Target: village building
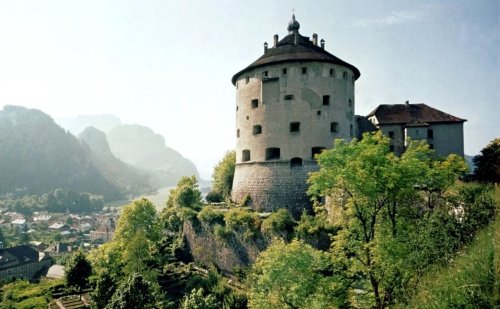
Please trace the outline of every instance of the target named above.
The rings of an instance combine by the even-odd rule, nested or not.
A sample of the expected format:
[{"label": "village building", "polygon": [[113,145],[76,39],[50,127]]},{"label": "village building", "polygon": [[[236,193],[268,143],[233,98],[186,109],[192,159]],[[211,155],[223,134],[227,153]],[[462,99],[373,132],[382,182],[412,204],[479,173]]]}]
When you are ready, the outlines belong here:
[{"label": "village building", "polygon": [[19,246],[0,249],[0,282],[8,281],[14,278],[29,280],[36,280],[46,273],[48,268],[52,265],[52,258],[48,255],[38,251],[27,245],[23,245]]},{"label": "village building", "polygon": [[376,128],[380,130],[391,139],[390,149],[397,154],[403,153],[407,145],[408,140],[423,140],[427,142],[431,148],[440,156],[446,156],[453,153],[464,157],[464,142],[463,125],[466,120],[446,113],[422,103],[415,104],[407,102],[403,104],[384,105],[380,105],[367,115],[367,118]]},{"label": "village building", "polygon": [[106,218],[102,220],[100,225],[99,225],[98,229],[90,232],[90,237],[91,241],[98,241],[107,242],[111,240],[112,240],[114,234],[115,228],[115,221],[111,218]]}]

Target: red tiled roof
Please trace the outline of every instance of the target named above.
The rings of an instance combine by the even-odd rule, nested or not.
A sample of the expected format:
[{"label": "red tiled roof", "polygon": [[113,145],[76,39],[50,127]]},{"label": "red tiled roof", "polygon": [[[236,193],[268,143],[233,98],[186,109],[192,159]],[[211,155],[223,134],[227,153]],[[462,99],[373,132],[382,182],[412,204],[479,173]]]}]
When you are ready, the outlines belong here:
[{"label": "red tiled roof", "polygon": [[375,116],[380,124],[407,124],[414,125],[419,122],[422,125],[433,123],[456,123],[465,122],[465,119],[459,118],[438,110],[422,103],[416,104],[403,104],[385,105],[387,104],[380,105],[367,116],[368,117]]}]

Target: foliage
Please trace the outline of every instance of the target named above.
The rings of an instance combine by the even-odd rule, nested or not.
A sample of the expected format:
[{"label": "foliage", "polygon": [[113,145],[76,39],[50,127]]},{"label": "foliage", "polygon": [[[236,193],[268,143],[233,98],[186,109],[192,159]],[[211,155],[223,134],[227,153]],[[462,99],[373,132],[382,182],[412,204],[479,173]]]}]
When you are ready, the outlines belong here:
[{"label": "foliage", "polygon": [[258,258],[252,269],[248,279],[249,289],[249,308],[256,308],[325,308],[340,307],[345,306],[349,282],[344,275],[343,266],[334,262],[327,253],[316,250],[300,241],[295,240],[288,244],[278,238]]},{"label": "foliage", "polygon": [[106,308],[113,309],[144,308],[145,309],[152,308],[150,309],[157,308],[156,304],[157,300],[152,286],[150,282],[146,281],[142,275],[135,273],[130,275],[128,279],[119,286],[113,296],[110,303],[109,303]]},{"label": "foliage", "polygon": [[0,299],[0,308],[4,308],[8,309],[13,308],[47,308],[51,298],[51,291],[54,287],[62,285],[62,280],[57,280],[43,281],[39,283],[31,283],[21,280],[20,280],[4,285],[1,289],[2,299]]},{"label": "foliage", "polygon": [[171,208],[185,208],[183,207],[199,210],[202,205],[202,195],[199,189],[197,180],[195,176],[188,177],[184,175],[179,181],[176,188],[170,190],[169,196],[166,205]]},{"label": "foliage", "polygon": [[224,224],[224,212],[220,211],[209,206],[205,206],[198,214],[197,217],[200,221],[205,222],[212,225],[217,223],[220,224]]},{"label": "foliage", "polygon": [[214,171],[212,177],[212,187],[211,196],[214,197],[217,195],[221,197],[221,200],[229,200],[232,188],[233,181],[235,169],[236,159],[236,155],[235,151],[230,151],[225,154],[223,159],[214,167]]},{"label": "foliage", "polygon": [[281,208],[271,214],[267,218],[263,220],[262,224],[262,228],[266,231],[276,234],[285,233],[291,234],[293,231],[295,225],[297,224],[293,218],[288,210],[284,208]]},{"label": "foliage", "polygon": [[497,222],[480,232],[472,243],[465,251],[461,253],[447,266],[436,265],[421,279],[416,289],[412,291],[412,299],[407,303],[402,303],[397,307],[406,308],[495,308],[494,303],[493,290],[495,279],[495,274],[493,261],[494,251],[493,241],[494,233],[494,226],[500,224]]},{"label": "foliage", "polygon": [[31,216],[35,211],[64,212],[69,211],[73,213],[90,212],[96,212],[102,210],[104,203],[104,197],[84,192],[79,193],[71,190],[57,189],[46,194],[40,195],[34,195],[18,197],[5,197],[0,200],[0,206],[8,209],[12,211],[18,212],[26,216]]},{"label": "foliage", "polygon": [[88,279],[92,272],[92,268],[90,262],[85,258],[84,254],[80,251],[76,252],[68,262],[65,268],[65,285],[68,287],[72,287],[77,288],[80,295],[82,290],[86,287],[88,283]]},{"label": "foliage", "polygon": [[261,221],[257,213],[247,210],[239,208],[233,208],[228,210],[225,214],[225,222],[227,230],[234,231],[243,231],[243,238],[249,238],[255,235],[256,232],[258,231],[261,224]]},{"label": "foliage", "polygon": [[187,295],[182,300],[180,308],[185,309],[217,309],[221,307],[220,304],[212,294],[205,295],[203,288],[197,288],[199,289],[194,289]]},{"label": "foliage", "polygon": [[216,240],[221,241],[227,240],[232,235],[234,235],[232,231],[224,226],[224,225],[219,224],[215,224],[214,227],[213,232],[214,230],[214,236]]},{"label": "foliage", "polygon": [[116,289],[116,283],[108,272],[100,272],[98,276],[94,290],[90,293],[91,301],[91,307],[95,309],[100,309],[105,307],[110,301]]},{"label": "foliage", "polygon": [[474,176],[475,179],[481,182],[494,183],[500,183],[500,138],[496,138],[493,140],[481,150],[481,153],[473,158],[473,161],[475,165]]},{"label": "foliage", "polygon": [[[390,139],[378,132],[374,134],[366,133],[361,141],[354,140],[348,143],[341,140],[336,141],[333,149],[327,150],[316,157],[321,168],[310,177],[310,193],[316,201],[325,196],[328,201],[325,207],[340,212],[337,223],[340,229],[334,240],[333,249],[348,266],[351,273],[362,279],[358,280],[361,288],[369,291],[372,297],[368,299],[372,306],[383,308],[404,291],[415,275],[421,273],[428,264],[419,262],[428,258],[441,249],[435,236],[427,234],[428,238],[421,237],[424,226],[443,231],[450,232],[456,228],[457,218],[453,216],[443,200],[444,195],[466,169],[466,165],[462,158],[452,155],[444,160],[433,160],[432,153],[425,143],[411,143],[403,155],[398,157],[389,150]],[[423,196],[427,198],[427,204],[423,203]],[[448,224],[440,226],[436,222]]]}]

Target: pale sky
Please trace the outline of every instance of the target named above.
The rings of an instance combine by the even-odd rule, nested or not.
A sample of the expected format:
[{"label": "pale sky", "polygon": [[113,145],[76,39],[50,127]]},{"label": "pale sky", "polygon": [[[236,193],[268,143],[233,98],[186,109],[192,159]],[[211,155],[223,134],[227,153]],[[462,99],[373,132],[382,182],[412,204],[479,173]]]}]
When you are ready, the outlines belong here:
[{"label": "pale sky", "polygon": [[465,124],[465,154],[475,155],[492,139],[500,135],[500,0],[452,1],[368,1],[364,0],[286,1],[255,0],[251,1],[193,1],[128,0],[42,1],[0,0],[0,105],[21,105],[42,110],[55,118],[70,117],[85,114],[114,114],[125,123],[136,123],[150,127],[165,137],[167,145],[177,150],[196,164],[203,178],[209,179],[214,166],[226,151],[235,148],[235,89],[230,81],[233,74],[244,68],[263,54],[263,44],[266,40],[271,46],[274,33],[283,38],[293,10],[301,25],[300,34],[307,36],[316,33],[326,41],[326,50],[357,67],[362,73],[356,84],[356,114],[364,116],[380,104],[398,104],[408,100],[414,103],[424,103],[451,114],[468,120]]}]

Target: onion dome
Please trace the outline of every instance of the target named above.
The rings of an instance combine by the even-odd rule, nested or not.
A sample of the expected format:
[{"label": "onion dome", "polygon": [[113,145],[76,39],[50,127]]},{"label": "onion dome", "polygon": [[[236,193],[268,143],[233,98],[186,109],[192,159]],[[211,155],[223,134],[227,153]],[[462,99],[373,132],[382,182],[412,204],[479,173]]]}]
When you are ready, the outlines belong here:
[{"label": "onion dome", "polygon": [[290,32],[288,33],[298,32],[300,26],[299,22],[296,21],[295,16],[293,13],[292,18],[288,25],[287,30]]}]

